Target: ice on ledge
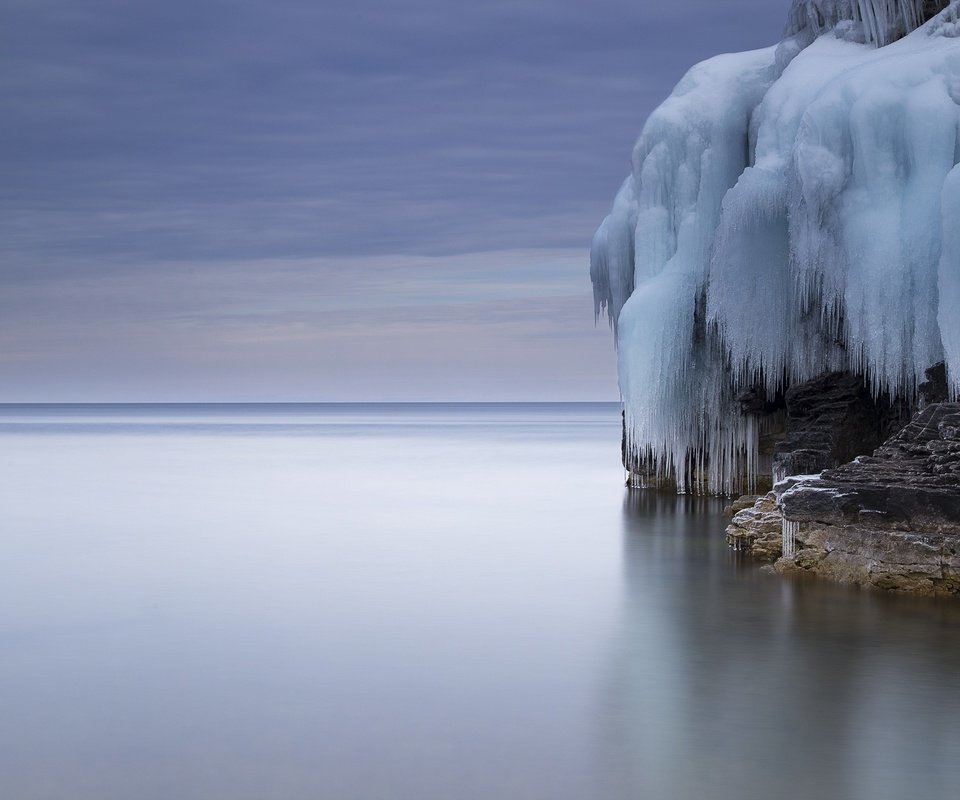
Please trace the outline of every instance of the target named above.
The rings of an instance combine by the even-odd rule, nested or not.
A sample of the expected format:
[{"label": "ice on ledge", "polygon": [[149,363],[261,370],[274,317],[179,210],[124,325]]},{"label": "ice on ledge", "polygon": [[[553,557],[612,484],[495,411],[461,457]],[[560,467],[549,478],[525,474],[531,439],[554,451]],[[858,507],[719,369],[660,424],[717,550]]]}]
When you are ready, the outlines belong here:
[{"label": "ice on ledge", "polygon": [[836,30],[841,37],[883,46],[897,39],[919,27],[926,7],[938,5],[936,0],[855,0],[795,0],[790,11],[786,32],[788,36],[805,33],[815,36],[827,30]]},{"label": "ice on ledge", "polygon": [[660,475],[674,474],[680,491],[732,492],[743,475],[755,475],[758,421],[739,412],[736,395],[758,385],[770,396],[787,385],[838,368],[863,373],[874,390],[911,396],[927,367],[945,358],[952,392],[960,390],[960,115],[960,0],[917,29],[925,3],[908,0],[796,0],[788,24],[788,37],[777,47],[713,58],[694,67],[647,121],[633,152],[632,170],[592,243],[591,264],[596,313],[606,311],[615,327],[629,456]]}]

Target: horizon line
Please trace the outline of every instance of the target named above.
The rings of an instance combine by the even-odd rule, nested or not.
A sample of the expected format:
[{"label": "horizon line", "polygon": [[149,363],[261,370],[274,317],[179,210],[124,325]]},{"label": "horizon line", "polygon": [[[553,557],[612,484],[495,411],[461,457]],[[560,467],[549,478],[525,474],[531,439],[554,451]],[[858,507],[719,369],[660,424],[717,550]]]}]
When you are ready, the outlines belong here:
[{"label": "horizon line", "polygon": [[598,404],[621,405],[621,400],[353,400],[333,401],[287,400],[248,401],[244,400],[200,400],[154,401],[0,401],[0,408],[14,406],[149,406],[246,405],[324,405],[331,406],[354,405],[567,405]]}]

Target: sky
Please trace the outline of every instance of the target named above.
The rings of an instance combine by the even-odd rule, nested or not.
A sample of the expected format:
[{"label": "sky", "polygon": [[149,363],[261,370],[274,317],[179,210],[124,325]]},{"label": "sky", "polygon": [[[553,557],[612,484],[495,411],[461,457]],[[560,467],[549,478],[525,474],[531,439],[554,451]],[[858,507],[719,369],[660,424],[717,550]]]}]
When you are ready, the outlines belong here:
[{"label": "sky", "polygon": [[588,271],[589,242],[629,169],[630,151],[646,117],[693,63],[718,53],[766,46],[779,40],[788,0],[583,1],[327,0],[0,0],[4,36],[0,50],[0,402],[163,401],[617,400],[615,357],[608,325],[594,320]]}]

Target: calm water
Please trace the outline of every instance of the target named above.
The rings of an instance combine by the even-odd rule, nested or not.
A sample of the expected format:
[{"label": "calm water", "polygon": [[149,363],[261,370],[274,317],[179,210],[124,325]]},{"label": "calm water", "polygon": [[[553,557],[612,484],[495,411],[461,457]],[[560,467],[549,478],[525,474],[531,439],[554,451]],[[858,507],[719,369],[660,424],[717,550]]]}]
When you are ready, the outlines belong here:
[{"label": "calm water", "polygon": [[116,800],[374,799],[713,800],[956,797],[960,783],[960,616],[957,605],[893,599],[815,583],[790,583],[764,574],[724,546],[719,503],[626,492],[618,459],[620,414],[615,406],[476,406],[0,407],[0,797]]}]

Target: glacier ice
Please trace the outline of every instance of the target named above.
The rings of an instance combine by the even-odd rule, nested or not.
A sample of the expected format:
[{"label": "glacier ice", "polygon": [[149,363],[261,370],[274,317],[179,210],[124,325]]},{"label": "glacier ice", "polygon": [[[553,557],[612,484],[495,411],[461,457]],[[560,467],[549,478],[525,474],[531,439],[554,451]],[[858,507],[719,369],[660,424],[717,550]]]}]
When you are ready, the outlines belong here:
[{"label": "glacier ice", "polygon": [[740,412],[738,397],[750,389],[771,398],[793,383],[839,368],[861,373],[875,392],[912,398],[926,368],[945,359],[952,392],[960,392],[960,54],[960,0],[948,4],[917,0],[794,0],[783,43],[767,49],[715,57],[692,68],[645,125],[633,153],[632,170],[592,242],[591,267],[596,313],[606,311],[615,329],[628,461],[659,477],[673,477],[679,490],[727,493],[749,488],[756,475],[761,418]]}]

